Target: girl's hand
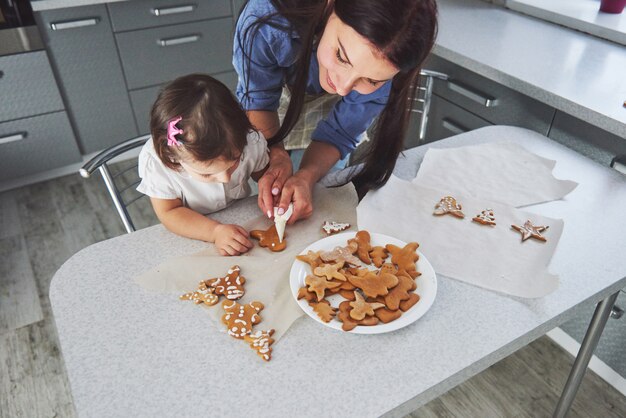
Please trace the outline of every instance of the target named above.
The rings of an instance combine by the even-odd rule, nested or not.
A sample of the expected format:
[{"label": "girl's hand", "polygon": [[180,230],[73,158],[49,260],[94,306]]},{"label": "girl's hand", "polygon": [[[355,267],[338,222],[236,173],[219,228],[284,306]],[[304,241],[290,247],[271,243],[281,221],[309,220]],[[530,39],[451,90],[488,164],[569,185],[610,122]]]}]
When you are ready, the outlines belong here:
[{"label": "girl's hand", "polygon": [[292,163],[288,153],[280,147],[275,146],[270,148],[270,162],[267,170],[258,182],[259,193],[258,200],[258,206],[265,215],[271,218],[273,215],[273,209],[276,196],[280,196],[284,185],[292,175],[293,171]]},{"label": "girl's hand", "polygon": [[229,256],[239,255],[248,251],[254,246],[248,238],[249,234],[244,228],[238,225],[230,224],[220,224],[215,227],[213,232],[214,236],[214,242],[219,251],[220,255]]},{"label": "girl's hand", "polygon": [[299,171],[285,182],[281,196],[280,195],[279,209],[278,213],[281,213],[280,209],[283,208],[283,214],[290,202],[293,202],[294,211],[287,223],[292,224],[300,219],[308,218],[313,213],[312,194],[313,184],[303,173]]}]

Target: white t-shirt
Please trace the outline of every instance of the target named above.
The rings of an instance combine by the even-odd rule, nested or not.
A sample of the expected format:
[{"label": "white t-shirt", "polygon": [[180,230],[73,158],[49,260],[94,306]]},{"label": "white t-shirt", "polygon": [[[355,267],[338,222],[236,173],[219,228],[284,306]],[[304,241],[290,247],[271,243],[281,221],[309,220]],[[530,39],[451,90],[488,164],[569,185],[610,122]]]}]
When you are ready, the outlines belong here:
[{"label": "white t-shirt", "polygon": [[192,178],[184,170],[178,171],[170,169],[162,163],[155,151],[152,139],[148,140],[143,147],[138,158],[138,171],[142,181],[137,187],[138,191],[151,197],[165,199],[181,199],[184,206],[202,214],[207,214],[223,209],[235,200],[250,196],[251,191],[248,180],[253,172],[257,172],[265,168],[269,161],[267,143],[263,135],[251,130],[247,137],[247,144],[243,151],[239,165],[232,174],[229,183],[205,183]]}]

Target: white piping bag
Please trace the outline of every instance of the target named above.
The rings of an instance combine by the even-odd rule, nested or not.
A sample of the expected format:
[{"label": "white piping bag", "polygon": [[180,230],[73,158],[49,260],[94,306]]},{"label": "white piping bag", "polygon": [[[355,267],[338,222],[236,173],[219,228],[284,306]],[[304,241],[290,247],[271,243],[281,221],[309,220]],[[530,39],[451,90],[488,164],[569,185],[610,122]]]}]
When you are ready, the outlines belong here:
[{"label": "white piping bag", "polygon": [[274,220],[277,233],[279,238],[279,242],[283,243],[282,242],[284,235],[286,224],[293,212],[293,203],[290,203],[286,211],[281,215],[278,214],[278,207],[274,207]]}]

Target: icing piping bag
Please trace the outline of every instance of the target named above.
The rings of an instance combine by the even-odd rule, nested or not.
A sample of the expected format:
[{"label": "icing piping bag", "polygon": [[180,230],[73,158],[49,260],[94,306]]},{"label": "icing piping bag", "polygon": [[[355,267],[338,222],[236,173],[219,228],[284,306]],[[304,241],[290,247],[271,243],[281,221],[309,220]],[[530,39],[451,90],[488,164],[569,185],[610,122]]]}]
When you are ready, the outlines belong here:
[{"label": "icing piping bag", "polygon": [[285,228],[286,224],[293,212],[293,203],[290,203],[286,211],[281,215],[278,214],[278,207],[274,207],[274,220],[277,233],[279,238],[279,242],[283,243],[282,242],[284,235]]}]

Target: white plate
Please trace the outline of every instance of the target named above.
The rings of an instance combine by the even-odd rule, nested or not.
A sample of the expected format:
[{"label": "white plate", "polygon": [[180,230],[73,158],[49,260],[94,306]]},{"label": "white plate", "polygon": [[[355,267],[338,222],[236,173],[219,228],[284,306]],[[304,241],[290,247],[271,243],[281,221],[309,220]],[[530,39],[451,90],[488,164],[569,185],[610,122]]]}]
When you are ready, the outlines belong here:
[{"label": "white plate", "polygon": [[[402,328],[414,322],[424,315],[433,304],[437,291],[437,280],[434,270],[423,254],[417,251],[419,258],[416,269],[422,274],[416,279],[417,287],[414,292],[420,295],[419,302],[397,319],[387,324],[381,323],[374,326],[358,326],[349,332],[360,334],[375,334],[389,332]],[[293,297],[306,314],[318,322],[326,326],[344,332],[341,328],[342,324],[339,320],[333,319],[327,323],[322,321],[309,305],[305,299],[297,300],[298,289],[305,286],[305,276],[312,273],[310,267],[306,262],[295,260],[292,266],[290,274],[290,285]],[[305,254],[309,251],[331,250],[337,246],[347,246],[347,240],[355,237],[355,232],[346,232],[324,238],[313,243],[303,250],[301,254]],[[383,246],[387,244],[392,244],[403,248],[407,243],[395,238],[376,233],[370,233],[372,246]],[[337,307],[339,303],[345,299],[338,295],[331,295],[326,298],[332,306]],[[390,257],[385,261],[390,263]],[[375,266],[365,266],[371,269]]]}]

